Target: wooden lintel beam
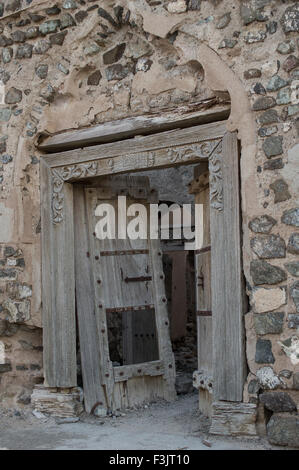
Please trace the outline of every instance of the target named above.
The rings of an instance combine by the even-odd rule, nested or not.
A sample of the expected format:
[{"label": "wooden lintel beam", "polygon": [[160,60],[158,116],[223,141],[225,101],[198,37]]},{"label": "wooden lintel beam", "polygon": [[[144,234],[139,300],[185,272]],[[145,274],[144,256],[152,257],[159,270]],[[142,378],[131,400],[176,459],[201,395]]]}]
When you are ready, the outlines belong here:
[{"label": "wooden lintel beam", "polygon": [[39,135],[36,146],[39,150],[47,153],[51,153],[80,148],[103,143],[111,142],[140,135],[145,135],[177,128],[182,128],[211,122],[224,120],[228,118],[230,111],[230,105],[216,105],[207,109],[210,103],[201,103],[196,110],[194,105],[189,107],[187,106],[175,112],[151,116],[140,116],[109,122],[86,128],[74,130],[74,129],[51,135]]}]

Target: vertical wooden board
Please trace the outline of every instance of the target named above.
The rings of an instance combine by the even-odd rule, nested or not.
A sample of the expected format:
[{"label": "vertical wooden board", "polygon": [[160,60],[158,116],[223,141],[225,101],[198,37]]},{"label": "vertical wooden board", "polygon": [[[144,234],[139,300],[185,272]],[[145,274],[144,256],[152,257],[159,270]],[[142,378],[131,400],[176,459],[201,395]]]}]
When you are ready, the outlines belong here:
[{"label": "vertical wooden board", "polygon": [[162,375],[154,377],[148,376],[144,376],[140,377],[134,377],[127,380],[127,381],[115,383],[113,394],[114,409],[123,409],[161,399],[169,400],[169,395],[165,386],[165,381]]},{"label": "vertical wooden board", "polygon": [[211,312],[211,298],[212,294],[211,289],[211,250],[201,253],[195,255],[196,281],[196,290],[197,298],[196,296],[197,304],[197,310]]},{"label": "vertical wooden board", "polygon": [[74,260],[73,206],[73,192],[72,185],[66,183],[63,188],[64,196],[64,219],[55,226],[52,221],[52,181],[50,169],[41,161],[41,175],[42,241],[42,261],[43,305],[44,365],[44,371],[46,384],[51,387],[72,387],[77,385],[76,347],[75,297]]},{"label": "vertical wooden board", "polygon": [[211,288],[211,252],[208,252],[196,255],[196,275],[197,297],[197,312],[207,312],[206,317],[203,313],[197,316],[197,332],[198,354],[198,370],[203,371],[212,376],[213,374],[213,337],[212,330],[213,316],[208,316],[212,309]]},{"label": "vertical wooden board", "polygon": [[207,390],[203,389],[199,389],[199,408],[201,413],[206,417],[211,418],[213,410],[212,408],[213,400],[213,395]]},{"label": "vertical wooden board", "polygon": [[57,357],[53,339],[52,323],[53,283],[53,272],[51,247],[53,244],[53,234],[51,216],[51,194],[52,190],[51,171],[41,158],[40,168],[41,184],[41,223],[42,229],[41,233],[42,265],[42,314],[43,336],[43,366],[44,370],[45,384],[55,386],[57,378],[56,369]]},{"label": "vertical wooden board", "polygon": [[105,408],[106,402],[102,385],[100,359],[99,336],[95,316],[94,287],[91,270],[89,239],[84,186],[80,185],[74,185],[74,219],[75,241],[75,266],[76,288],[77,310],[81,359],[84,391],[84,402],[86,410],[89,414],[96,403],[102,404]]},{"label": "vertical wooden board", "polygon": [[[199,228],[203,231],[203,243],[202,252],[195,254],[196,286],[196,301],[197,311],[203,313],[197,316],[197,332],[198,354],[198,370],[203,372],[212,377],[213,375],[213,340],[212,327],[213,317],[209,315],[212,310],[211,276],[211,255],[210,246],[211,242],[210,229],[210,204],[208,180],[208,172],[204,172],[198,176],[199,192],[195,194],[195,203],[203,204],[203,226]],[[202,312],[207,312],[206,315]]]},{"label": "vertical wooden board", "polygon": [[97,190],[95,189],[85,188],[86,201],[87,207],[87,228],[89,236],[90,248],[90,255],[92,270],[92,280],[94,287],[94,304],[95,318],[99,340],[100,360],[101,373],[102,383],[105,388],[105,396],[108,409],[112,408],[113,391],[114,385],[113,367],[110,359],[109,352],[108,332],[106,315],[107,301],[103,294],[103,282],[107,282],[103,276],[102,267],[100,261],[98,241],[95,239],[94,234],[96,219],[95,221],[94,209],[96,205],[97,195]]},{"label": "vertical wooden board", "polygon": [[203,230],[203,247],[197,247],[202,249],[202,252],[196,253],[195,254],[196,284],[196,294],[197,310],[204,310],[211,311],[211,257],[210,246],[211,242],[210,227],[210,208],[209,187],[205,184],[208,179],[208,173],[203,173],[198,179],[203,184],[203,188],[199,188],[199,192],[195,194],[195,204],[203,204],[203,226],[198,229]]},{"label": "vertical wooden board", "polygon": [[212,255],[212,300],[213,322],[213,361],[214,383],[214,400],[242,401],[243,389],[246,372],[243,317],[244,313],[244,297],[242,277],[241,250],[240,198],[239,177],[239,161],[237,137],[236,133],[228,133],[223,137],[222,148],[222,161],[223,211],[211,207],[211,233]]},{"label": "vertical wooden board", "polygon": [[166,389],[165,398],[170,401],[176,399],[175,380],[176,376],[174,355],[172,349],[170,337],[170,330],[167,306],[167,301],[165,293],[164,278],[162,259],[162,253],[159,240],[154,240],[150,239],[149,242],[150,252],[151,268],[153,275],[153,280],[154,298],[156,314],[156,326],[158,334],[158,339],[159,355],[160,359],[164,361],[165,367],[165,371],[164,376]]},{"label": "vertical wooden board", "polygon": [[198,371],[204,372],[208,375],[212,377],[213,375],[213,345],[212,322],[212,317],[197,316],[197,322],[198,360]]}]

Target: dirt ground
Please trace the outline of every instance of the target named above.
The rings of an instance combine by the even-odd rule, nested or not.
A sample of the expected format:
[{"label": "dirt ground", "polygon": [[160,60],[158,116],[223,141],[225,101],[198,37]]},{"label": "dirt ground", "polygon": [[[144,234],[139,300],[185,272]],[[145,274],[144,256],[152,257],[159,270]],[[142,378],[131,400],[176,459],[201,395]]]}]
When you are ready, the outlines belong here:
[{"label": "dirt ground", "polygon": [[[197,394],[181,395],[175,403],[156,403],[132,410],[128,410],[113,417],[97,418],[83,414],[78,422],[58,424],[59,420],[52,418],[36,418],[30,409],[24,410],[13,410],[0,412],[0,450],[40,450],[44,449],[55,450],[177,450],[257,450],[274,449],[265,440],[259,439],[250,440],[212,437],[207,434],[209,426],[208,420],[197,411]],[[206,440],[210,446],[202,442]]]}]

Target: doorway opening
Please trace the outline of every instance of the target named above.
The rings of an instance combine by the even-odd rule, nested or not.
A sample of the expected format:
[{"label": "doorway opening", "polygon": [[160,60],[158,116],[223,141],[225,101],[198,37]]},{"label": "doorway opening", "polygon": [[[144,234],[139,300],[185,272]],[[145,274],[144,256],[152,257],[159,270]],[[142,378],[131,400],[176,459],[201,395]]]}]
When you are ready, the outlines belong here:
[{"label": "doorway opening", "polygon": [[[207,181],[207,162],[199,164],[183,164],[172,167],[124,174],[120,176],[100,178],[84,185],[97,190],[97,202],[107,202],[107,188],[116,187],[127,178],[143,183],[146,179],[151,194],[156,194],[155,203],[162,207],[169,209],[169,226],[164,225],[159,211],[159,244],[161,252],[165,298],[171,345],[174,361],[175,376],[174,385],[177,395],[196,393],[193,375],[198,369],[198,349],[197,338],[198,322],[197,313],[198,287],[196,265],[195,237],[186,239],[184,228],[183,207],[190,211],[190,231],[195,234],[195,201],[197,197],[194,186],[199,174],[204,173]],[[152,276],[151,267],[146,250],[146,246],[142,240],[135,240],[134,251],[135,258],[132,263],[132,255],[122,241],[118,241],[116,245],[106,239],[101,249],[102,263],[106,264],[102,271],[110,274],[111,284],[106,296],[110,296],[110,305],[106,310],[105,320],[107,329],[109,357],[114,371],[126,366],[150,364],[158,362],[162,356],[159,346],[158,335],[158,324],[150,291],[152,287]],[[125,288],[122,293],[114,291],[115,285],[120,285],[123,280]],[[82,383],[82,369],[79,363],[79,372],[78,383]],[[179,228],[176,210],[180,211],[180,226]],[[151,400],[158,398],[158,394],[152,393]],[[118,188],[119,194],[124,194],[123,189]],[[119,297],[118,304],[116,299],[112,300],[112,296]],[[206,350],[203,345],[201,349],[204,355]],[[128,395],[126,403],[131,403]],[[205,187],[208,192],[208,186],[205,181]],[[210,286],[210,281],[206,279],[206,283]],[[105,191],[100,198],[98,194]],[[213,331],[208,331],[210,337]],[[102,282],[106,283],[103,275]],[[197,227],[198,231],[204,227]],[[119,306],[123,302],[123,309]]]}]

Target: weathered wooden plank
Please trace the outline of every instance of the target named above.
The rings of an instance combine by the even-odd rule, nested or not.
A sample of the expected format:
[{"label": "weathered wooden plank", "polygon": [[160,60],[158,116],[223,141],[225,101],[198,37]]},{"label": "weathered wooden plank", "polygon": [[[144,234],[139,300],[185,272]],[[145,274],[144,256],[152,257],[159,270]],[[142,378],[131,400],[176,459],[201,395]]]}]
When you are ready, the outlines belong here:
[{"label": "weathered wooden plank", "polygon": [[158,376],[164,374],[164,362],[159,360],[149,362],[130,365],[120,366],[114,367],[114,377],[116,382],[125,381],[133,377],[148,376]]},{"label": "weathered wooden plank", "polygon": [[189,188],[189,192],[195,194],[195,204],[202,204],[202,226],[198,229],[203,232],[200,238],[202,245],[195,250],[196,292],[197,328],[198,371],[195,371],[193,375],[193,386],[199,390],[199,409],[205,416],[210,416],[212,412],[211,408],[213,387],[213,343],[212,324],[213,320],[211,302],[211,256],[210,213],[209,180],[208,163],[204,163],[194,168],[194,179]]},{"label": "weathered wooden plank", "polygon": [[84,187],[81,185],[74,185],[74,219],[75,241],[75,267],[77,312],[82,370],[84,393],[84,399],[85,409],[89,414],[96,403],[106,408],[106,401],[102,385],[100,359],[99,336],[95,315],[94,290],[94,285],[92,277],[90,257],[86,254],[90,251],[89,242],[89,238]]},{"label": "weathered wooden plank", "polygon": [[165,381],[163,376],[152,376],[146,375],[139,377],[133,377],[127,380],[128,381],[115,382],[115,385],[113,395],[113,401],[115,409],[126,409],[126,408],[163,399],[170,400],[165,385]]},{"label": "weathered wooden plank", "polygon": [[118,120],[83,129],[71,130],[50,136],[40,136],[38,146],[39,149],[46,152],[54,152],[81,147],[85,147],[90,145],[115,141],[134,136],[157,131],[161,132],[179,127],[183,128],[188,126],[202,124],[214,121],[220,121],[223,119],[227,119],[230,111],[230,106],[217,106],[212,109],[194,111],[194,105],[192,105],[192,112],[188,112],[188,107],[176,111],[176,113],[168,113],[163,115],[145,116],[139,116],[122,120]]},{"label": "weathered wooden plank", "polygon": [[213,376],[213,346],[212,339],[213,341],[212,332],[212,323],[213,321],[212,316],[203,316],[197,317],[197,324],[198,346],[198,370],[203,371]]},{"label": "weathered wooden plank", "polygon": [[[88,161],[94,160],[109,159],[119,156],[130,156],[134,154],[162,149],[168,149],[173,146],[184,145],[195,143],[203,143],[207,141],[211,141],[222,138],[226,131],[226,121],[223,121],[184,129],[178,129],[147,136],[136,136],[135,138],[117,142],[87,147],[79,149],[46,155],[42,156],[50,167],[62,166],[82,163]],[[113,168],[110,167],[110,174],[113,173]]]},{"label": "weathered wooden plank", "polygon": [[73,189],[71,184],[65,184],[64,189],[65,219],[59,224],[53,226],[51,218],[51,188],[52,182],[50,170],[41,158],[41,201],[42,223],[42,292],[43,302],[44,370],[46,386],[55,387],[71,387],[77,385],[76,368],[76,336],[75,303],[74,254],[73,209]]},{"label": "weathered wooden plank", "polygon": [[106,402],[108,409],[112,409],[113,403],[113,395],[114,381],[112,360],[111,362],[109,352],[108,331],[107,320],[105,311],[108,306],[106,302],[110,299],[105,299],[103,292],[103,284],[98,282],[104,280],[99,259],[98,253],[101,249],[98,245],[99,241],[93,235],[95,228],[96,221],[94,212],[94,208],[96,204],[96,190],[90,190],[89,188],[85,188],[87,211],[87,218],[90,249],[90,256],[92,268],[92,281],[94,285],[94,303],[95,319],[97,327],[97,331],[99,336],[100,362],[102,383],[105,388],[105,392]]},{"label": "weathered wooden plank", "polygon": [[211,288],[211,250],[204,252],[195,254],[196,279],[197,295],[197,310],[201,312],[207,311],[211,311],[211,295],[212,297]]},{"label": "weathered wooden plank", "polygon": [[[228,133],[223,137],[221,159],[216,163],[221,166],[222,180],[217,182],[223,187],[223,209],[211,206],[211,234],[212,256],[212,293],[213,329],[213,362],[214,384],[214,400],[242,401],[243,387],[246,373],[244,335],[244,300],[243,279],[241,259],[241,235],[240,212],[239,167],[238,142],[236,133]],[[214,176],[215,166],[210,166],[211,190],[215,189],[213,178]],[[221,172],[217,172],[219,177]]]},{"label": "weathered wooden plank", "polygon": [[164,362],[165,368],[164,376],[165,380],[165,398],[169,401],[176,399],[175,380],[176,375],[175,366],[175,362],[170,337],[170,330],[167,306],[167,301],[164,282],[161,282],[164,278],[162,259],[162,253],[159,240],[154,240],[150,239],[149,244],[151,256],[151,268],[153,275],[153,280],[156,316],[156,326],[158,334],[159,355],[160,359]]},{"label": "weathered wooden plank", "polygon": [[198,352],[198,370],[211,376],[213,375],[212,364],[212,338],[211,295],[211,249],[210,245],[211,241],[210,228],[210,209],[209,186],[209,174],[207,165],[203,165],[202,167],[196,168],[194,174],[195,178],[190,186],[189,192],[195,194],[195,204],[203,204],[203,215],[202,226],[198,228],[203,232],[202,239],[203,246],[195,251],[196,289],[196,306],[197,312],[201,314],[197,316],[197,330]]}]

